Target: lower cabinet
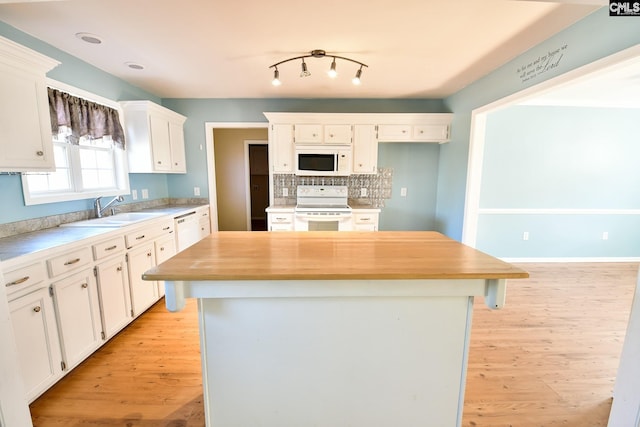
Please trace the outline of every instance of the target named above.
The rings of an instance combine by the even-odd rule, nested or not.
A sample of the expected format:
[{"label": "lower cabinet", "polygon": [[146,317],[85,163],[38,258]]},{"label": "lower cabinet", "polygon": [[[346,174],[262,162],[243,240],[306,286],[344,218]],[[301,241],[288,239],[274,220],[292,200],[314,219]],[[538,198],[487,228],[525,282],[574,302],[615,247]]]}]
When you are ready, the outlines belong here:
[{"label": "lower cabinet", "polygon": [[268,231],[294,231],[295,226],[294,222],[294,218],[293,209],[286,210],[277,210],[273,209],[275,210],[268,211],[267,215],[268,223]]},{"label": "lower cabinet", "polygon": [[59,379],[62,374],[61,353],[54,309],[52,300],[49,294],[49,288],[42,288],[9,302],[9,308],[20,366],[28,401],[31,402]]},{"label": "lower cabinet", "polygon": [[112,259],[101,262],[95,268],[97,280],[99,297],[102,311],[102,323],[105,339],[109,339],[123,328],[130,323],[132,317],[130,292],[128,283],[127,266],[124,255]]},{"label": "lower cabinet", "polygon": [[[155,303],[164,295],[164,283],[142,280],[143,273],[177,253],[173,216],[169,216],[161,221],[152,221],[146,225],[137,226],[83,241],[57,247],[45,254],[31,254],[3,261],[0,275],[4,283],[0,284],[6,291],[11,323],[22,377],[28,402],[32,402],[97,349]],[[199,210],[199,240],[210,233],[208,206]]]},{"label": "lower cabinet", "polygon": [[63,358],[65,365],[64,370],[73,368],[99,347],[102,341],[102,326],[96,281],[92,270],[87,270],[51,284],[58,323],[58,328],[62,350]]},{"label": "lower cabinet", "polygon": [[378,231],[379,213],[379,209],[359,209],[358,212],[353,214],[353,230],[358,231]]},{"label": "lower cabinet", "polygon": [[157,283],[149,281],[142,280],[142,274],[156,265],[154,242],[152,241],[129,251],[128,256],[129,288],[130,287],[133,316],[136,317],[143,312],[158,300]]},{"label": "lower cabinet", "polygon": [[[155,250],[156,264],[160,264],[170,258],[177,253],[176,242],[172,233],[166,236],[158,239],[154,242]],[[158,297],[161,297],[165,295],[165,289],[163,281],[157,281],[157,287]]]}]

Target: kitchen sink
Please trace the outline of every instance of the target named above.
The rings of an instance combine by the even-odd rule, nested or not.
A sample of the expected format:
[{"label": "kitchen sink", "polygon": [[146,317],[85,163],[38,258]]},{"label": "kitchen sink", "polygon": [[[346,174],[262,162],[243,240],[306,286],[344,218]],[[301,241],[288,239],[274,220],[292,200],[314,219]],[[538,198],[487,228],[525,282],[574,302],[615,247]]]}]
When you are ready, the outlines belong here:
[{"label": "kitchen sink", "polygon": [[162,213],[142,212],[125,212],[105,217],[67,223],[61,225],[61,227],[104,227],[115,228],[122,227],[161,216],[166,215]]}]

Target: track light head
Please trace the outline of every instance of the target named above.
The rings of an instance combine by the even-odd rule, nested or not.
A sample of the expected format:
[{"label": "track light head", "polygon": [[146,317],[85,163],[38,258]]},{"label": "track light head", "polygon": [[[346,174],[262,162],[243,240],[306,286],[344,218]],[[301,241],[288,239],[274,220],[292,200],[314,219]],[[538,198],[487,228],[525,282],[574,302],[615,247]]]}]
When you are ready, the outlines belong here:
[{"label": "track light head", "polygon": [[272,81],[272,85],[277,86],[281,85],[281,81],[279,79],[279,72],[277,68],[275,68],[274,73],[274,77]]},{"label": "track light head", "polygon": [[308,70],[307,65],[304,60],[303,58],[302,61],[302,70],[300,74],[300,77],[307,77],[311,76],[311,74]]},{"label": "track light head", "polygon": [[361,84],[361,80],[360,80],[362,73],[362,65],[357,71],[355,77],[352,79],[352,83],[355,85],[359,85]]},{"label": "track light head", "polygon": [[334,78],[337,76],[336,65],[335,57],[334,57],[331,64],[330,69],[328,72],[329,77]]}]

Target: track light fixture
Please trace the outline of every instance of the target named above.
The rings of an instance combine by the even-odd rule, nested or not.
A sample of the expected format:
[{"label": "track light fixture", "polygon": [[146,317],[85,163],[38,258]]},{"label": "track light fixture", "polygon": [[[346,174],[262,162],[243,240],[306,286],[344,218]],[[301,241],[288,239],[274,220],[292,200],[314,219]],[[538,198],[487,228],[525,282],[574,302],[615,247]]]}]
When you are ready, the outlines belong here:
[{"label": "track light fixture", "polygon": [[313,50],[308,54],[287,59],[276,63],[270,66],[269,68],[274,68],[274,77],[271,83],[275,86],[279,86],[281,82],[279,78],[279,73],[278,66],[284,63],[301,59],[301,70],[300,77],[307,77],[311,75],[304,58],[323,58],[327,56],[331,56],[332,60],[328,75],[332,78],[337,77],[337,70],[336,59],[339,59],[352,62],[361,66],[357,71],[355,76],[352,80],[353,85],[358,85],[361,83],[360,79],[363,71],[363,67],[369,67],[366,64],[349,58],[335,55],[327,55],[326,51],[317,49],[319,50]]}]

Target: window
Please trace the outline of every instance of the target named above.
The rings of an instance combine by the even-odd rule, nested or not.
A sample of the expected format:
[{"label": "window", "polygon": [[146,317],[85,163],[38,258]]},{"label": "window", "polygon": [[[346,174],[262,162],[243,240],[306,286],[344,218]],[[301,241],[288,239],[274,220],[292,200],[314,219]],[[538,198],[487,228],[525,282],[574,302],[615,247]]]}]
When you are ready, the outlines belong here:
[{"label": "window", "polygon": [[[113,143],[110,136],[105,136],[100,138],[78,137],[78,145],[68,143],[67,139],[72,133],[71,129],[65,126],[60,126],[58,134],[52,136],[54,157],[56,168],[55,172],[41,173],[22,173],[23,192],[26,205],[31,205],[93,198],[101,196],[111,196],[129,194],[129,187],[128,174],[124,150],[117,145]],[[80,98],[116,109],[121,114],[120,106],[113,101],[107,100],[96,95],[49,80],[50,87],[66,92]]]}]

